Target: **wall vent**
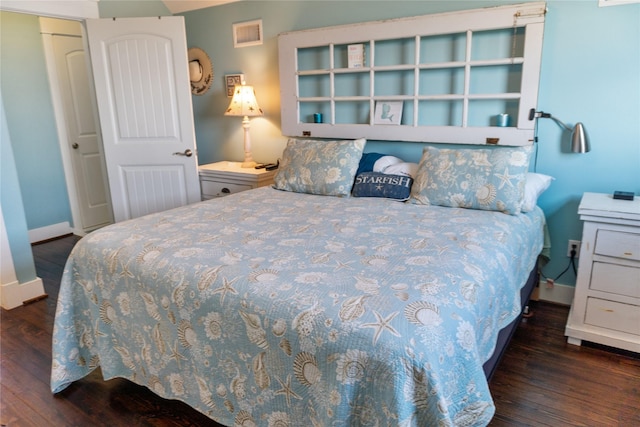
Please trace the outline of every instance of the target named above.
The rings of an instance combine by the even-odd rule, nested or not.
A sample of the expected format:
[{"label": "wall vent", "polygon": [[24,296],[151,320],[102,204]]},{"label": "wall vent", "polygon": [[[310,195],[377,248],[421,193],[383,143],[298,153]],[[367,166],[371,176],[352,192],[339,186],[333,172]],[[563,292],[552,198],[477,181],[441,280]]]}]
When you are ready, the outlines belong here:
[{"label": "wall vent", "polygon": [[233,33],[234,47],[236,48],[263,44],[263,40],[262,19],[234,24],[233,25]]}]

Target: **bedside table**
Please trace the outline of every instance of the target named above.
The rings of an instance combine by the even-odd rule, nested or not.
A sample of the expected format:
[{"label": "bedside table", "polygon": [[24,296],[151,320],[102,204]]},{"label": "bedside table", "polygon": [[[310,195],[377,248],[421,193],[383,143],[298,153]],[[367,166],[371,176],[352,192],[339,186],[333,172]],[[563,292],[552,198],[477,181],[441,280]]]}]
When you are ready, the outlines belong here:
[{"label": "bedside table", "polygon": [[201,188],[202,200],[206,200],[272,184],[275,174],[278,170],[268,171],[264,169],[246,168],[241,168],[241,162],[220,161],[220,162],[200,165],[198,169]]},{"label": "bedside table", "polygon": [[640,198],[636,197],[633,201],[615,200],[610,194],[585,193],[577,210],[584,223],[575,293],[565,331],[569,343],[579,345],[585,340],[635,352],[640,352]]}]

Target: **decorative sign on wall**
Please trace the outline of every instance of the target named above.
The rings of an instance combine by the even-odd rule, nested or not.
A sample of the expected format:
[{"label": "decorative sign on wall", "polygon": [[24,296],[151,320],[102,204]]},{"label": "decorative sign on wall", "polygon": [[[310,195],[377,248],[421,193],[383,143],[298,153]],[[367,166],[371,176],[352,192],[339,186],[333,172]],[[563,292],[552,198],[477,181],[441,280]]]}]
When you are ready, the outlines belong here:
[{"label": "decorative sign on wall", "polygon": [[226,87],[227,97],[231,98],[234,93],[234,89],[236,85],[241,85],[244,80],[244,74],[226,74],[225,77],[225,81]]}]

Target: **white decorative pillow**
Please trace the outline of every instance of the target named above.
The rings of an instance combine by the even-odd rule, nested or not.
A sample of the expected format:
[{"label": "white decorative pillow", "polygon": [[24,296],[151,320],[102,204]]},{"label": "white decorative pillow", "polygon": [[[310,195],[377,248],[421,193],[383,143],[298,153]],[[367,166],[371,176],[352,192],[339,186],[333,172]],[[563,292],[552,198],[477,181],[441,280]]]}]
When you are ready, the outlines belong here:
[{"label": "white decorative pillow", "polygon": [[499,147],[488,149],[442,149],[431,147],[425,147],[411,193],[413,203],[496,211],[514,215],[520,213],[524,196],[525,181],[532,149],[531,147]]},{"label": "white decorative pillow", "polygon": [[540,195],[549,187],[551,182],[554,178],[550,176],[542,174],[529,172],[526,176],[525,190],[523,202],[521,210],[523,212],[531,212],[537,204],[537,201]]},{"label": "white decorative pillow", "polygon": [[283,154],[282,162],[274,179],[274,188],[287,191],[323,195],[346,196],[350,194],[365,144],[366,139],[329,141],[317,140],[304,140],[291,138],[288,142]]}]

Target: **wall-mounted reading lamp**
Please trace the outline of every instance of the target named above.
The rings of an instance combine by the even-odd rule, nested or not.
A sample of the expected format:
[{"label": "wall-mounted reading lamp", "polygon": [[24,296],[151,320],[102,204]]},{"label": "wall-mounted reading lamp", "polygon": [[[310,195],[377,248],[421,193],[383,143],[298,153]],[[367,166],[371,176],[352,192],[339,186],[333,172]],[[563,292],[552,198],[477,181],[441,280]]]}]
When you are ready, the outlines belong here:
[{"label": "wall-mounted reading lamp", "polygon": [[532,108],[529,112],[529,120],[533,120],[535,118],[550,118],[567,130],[571,132],[571,151],[577,153],[585,153],[590,151],[590,147],[586,131],[582,123],[578,123],[572,128],[571,128],[557,118],[548,113],[541,111],[536,111]]}]

